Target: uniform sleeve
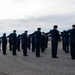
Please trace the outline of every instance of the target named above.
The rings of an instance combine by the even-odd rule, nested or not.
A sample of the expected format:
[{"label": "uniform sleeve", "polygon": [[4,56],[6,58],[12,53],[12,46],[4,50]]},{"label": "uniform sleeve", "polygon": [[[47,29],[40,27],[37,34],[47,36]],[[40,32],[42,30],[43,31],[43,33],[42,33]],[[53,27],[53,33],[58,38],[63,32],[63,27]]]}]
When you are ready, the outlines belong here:
[{"label": "uniform sleeve", "polygon": [[51,29],[49,32],[45,33],[45,35],[47,35],[51,33]]}]

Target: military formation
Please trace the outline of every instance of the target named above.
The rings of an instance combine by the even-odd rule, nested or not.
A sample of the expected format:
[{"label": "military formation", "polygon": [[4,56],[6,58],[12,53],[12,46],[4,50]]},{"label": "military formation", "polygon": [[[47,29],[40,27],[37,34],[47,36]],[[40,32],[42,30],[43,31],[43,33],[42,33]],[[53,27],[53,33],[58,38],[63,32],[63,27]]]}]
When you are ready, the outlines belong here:
[{"label": "military formation", "polygon": [[[32,52],[35,52],[36,57],[41,57],[40,52],[45,52],[46,48],[48,48],[48,41],[51,39],[51,50],[52,58],[58,58],[57,54],[58,48],[58,42],[62,41],[62,48],[65,53],[70,53],[72,59],[75,59],[75,25],[72,25],[72,28],[68,30],[63,30],[63,32],[59,32],[58,30],[58,26],[56,24],[55,26],[54,24],[53,29],[46,33],[45,32],[41,32],[41,28],[37,28],[37,29],[38,30],[33,33],[28,35],[28,31],[25,31],[24,33],[17,35],[16,30],[13,30],[13,33],[10,33],[7,37],[5,32],[2,37],[0,39],[1,39],[0,42],[0,46],[2,42],[2,47],[3,55],[4,55],[8,54],[6,52],[7,46],[7,42],[9,42],[9,50],[13,53],[11,54],[15,56],[16,54],[17,56],[16,50],[21,51],[19,50],[23,50],[23,56],[29,56],[27,52],[27,50],[32,50]],[[49,38],[50,36],[50,39]]]}]

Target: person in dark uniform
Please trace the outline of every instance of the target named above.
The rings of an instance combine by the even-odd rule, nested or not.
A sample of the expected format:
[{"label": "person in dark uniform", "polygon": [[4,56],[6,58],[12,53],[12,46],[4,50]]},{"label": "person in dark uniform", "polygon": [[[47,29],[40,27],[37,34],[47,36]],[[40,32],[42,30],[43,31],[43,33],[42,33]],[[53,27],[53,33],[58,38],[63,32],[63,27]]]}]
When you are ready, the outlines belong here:
[{"label": "person in dark uniform", "polygon": [[29,34],[28,39],[28,48],[30,51],[31,42],[31,38]]},{"label": "person in dark uniform", "polygon": [[12,48],[12,53],[13,55],[17,55],[16,52],[16,47],[17,39],[16,30],[14,30],[11,36]]},{"label": "person in dark uniform", "polygon": [[12,32],[11,34],[6,37],[9,38],[9,50],[12,51],[12,41],[11,43]]},{"label": "person in dark uniform", "polygon": [[68,32],[65,32],[64,35],[64,47],[65,53],[69,53],[69,36]]},{"label": "person in dark uniform", "polygon": [[22,38],[23,33],[19,36],[21,36],[21,49],[23,50]]},{"label": "person in dark uniform", "polygon": [[62,46],[64,52],[65,50],[65,32],[67,31],[63,30],[65,31],[61,32],[62,42]]},{"label": "person in dark uniform", "polygon": [[47,34],[51,34],[51,39],[52,51],[52,58],[58,58],[57,55],[58,42],[59,40],[60,42],[60,37],[58,29],[57,31],[58,26],[56,25],[55,24],[52,30],[49,30],[51,31]]},{"label": "person in dark uniform", "polygon": [[33,35],[35,34],[31,35],[32,41],[32,52],[35,52],[36,47],[35,44],[35,35]]},{"label": "person in dark uniform", "polygon": [[48,44],[49,38],[48,40],[48,35],[45,35],[46,39],[45,43],[45,47],[48,48]]},{"label": "person in dark uniform", "polygon": [[40,33],[42,34],[41,37],[41,52],[44,52],[45,50],[45,44],[46,46],[45,41],[46,43],[45,33],[44,32]]},{"label": "person in dark uniform", "polygon": [[38,28],[36,32],[35,33],[35,37],[36,49],[36,57],[40,57],[40,53],[41,43],[41,28]]},{"label": "person in dark uniform", "polygon": [[20,50],[20,33],[17,37],[17,48],[19,52]]},{"label": "person in dark uniform", "polygon": [[7,42],[6,33],[4,33],[2,37],[2,45],[3,55],[6,55],[6,50]]},{"label": "person in dark uniform", "polygon": [[70,51],[71,57],[74,61],[75,59],[75,25],[72,25],[72,29],[68,30],[68,32],[70,35]]},{"label": "person in dark uniform", "polygon": [[22,39],[23,51],[23,56],[29,56],[27,54],[27,50],[28,38],[28,34],[27,36],[28,31],[25,31],[22,35],[21,39]]}]

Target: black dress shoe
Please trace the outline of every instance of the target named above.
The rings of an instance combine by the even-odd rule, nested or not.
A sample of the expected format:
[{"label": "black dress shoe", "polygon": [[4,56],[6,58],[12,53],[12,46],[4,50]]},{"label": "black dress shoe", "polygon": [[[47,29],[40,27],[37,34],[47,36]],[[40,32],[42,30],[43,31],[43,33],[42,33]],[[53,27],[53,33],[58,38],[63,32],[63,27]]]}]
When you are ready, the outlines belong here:
[{"label": "black dress shoe", "polygon": [[14,54],[12,55],[16,55],[18,54]]},{"label": "black dress shoe", "polygon": [[40,52],[44,52],[46,51],[42,51]]},{"label": "black dress shoe", "polygon": [[2,55],[6,55],[8,54],[4,54]]},{"label": "black dress shoe", "polygon": [[70,52],[66,52],[64,53],[68,53]]},{"label": "black dress shoe", "polygon": [[55,57],[51,57],[54,58],[59,58],[57,56]]},{"label": "black dress shoe", "polygon": [[35,56],[37,57],[41,57],[40,54],[39,56]]},{"label": "black dress shoe", "polygon": [[26,54],[26,55],[23,56],[30,56]]},{"label": "black dress shoe", "polygon": [[72,57],[72,60],[75,60],[75,58]]},{"label": "black dress shoe", "polygon": [[36,51],[31,51],[34,52]]}]

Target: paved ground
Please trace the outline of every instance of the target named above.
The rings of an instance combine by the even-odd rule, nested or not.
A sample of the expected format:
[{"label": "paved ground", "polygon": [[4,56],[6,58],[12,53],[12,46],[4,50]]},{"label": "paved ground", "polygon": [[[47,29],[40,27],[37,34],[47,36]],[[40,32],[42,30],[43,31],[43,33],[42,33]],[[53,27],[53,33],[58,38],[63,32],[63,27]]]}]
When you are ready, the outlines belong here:
[{"label": "paved ground", "polygon": [[75,75],[75,60],[71,60],[70,54],[65,54],[62,49],[61,44],[60,42],[58,52],[58,57],[60,57],[55,59],[51,58],[51,48],[49,43],[49,48],[46,49],[45,53],[41,53],[41,57],[39,58],[35,57],[35,53],[31,53],[33,52],[30,50],[28,50],[28,55],[30,56],[25,57],[23,56],[22,51],[22,50],[19,52],[16,53],[19,55],[15,56],[12,56],[12,54],[7,48],[7,55],[2,55],[2,51],[0,51],[0,75]]}]

